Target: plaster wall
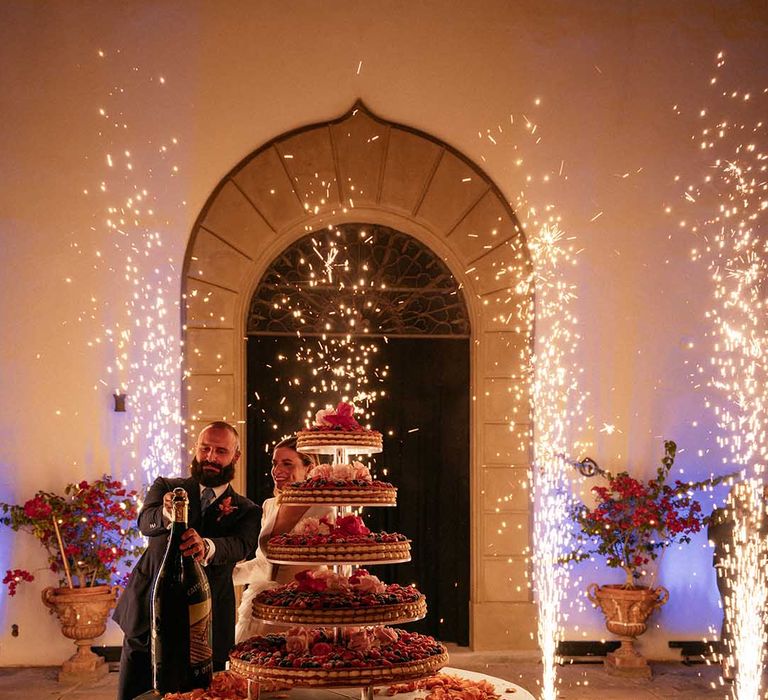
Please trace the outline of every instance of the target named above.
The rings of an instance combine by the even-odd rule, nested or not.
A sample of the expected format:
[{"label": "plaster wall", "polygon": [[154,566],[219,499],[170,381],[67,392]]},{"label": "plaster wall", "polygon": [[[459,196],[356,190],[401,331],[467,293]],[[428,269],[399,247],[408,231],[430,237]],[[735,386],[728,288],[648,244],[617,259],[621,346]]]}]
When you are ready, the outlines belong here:
[{"label": "plaster wall", "polygon": [[[727,470],[716,447],[714,419],[689,374],[691,365],[706,358],[703,314],[711,294],[704,272],[688,261],[692,235],[677,226],[685,208],[681,184],[700,179],[708,161],[690,137],[700,128],[698,110],[715,98],[709,85],[717,51],[725,50],[731,85],[765,87],[766,9],[758,2],[486,2],[469,3],[157,2],[120,3],[10,2],[0,8],[0,147],[3,181],[0,193],[0,232],[5,275],[0,305],[4,341],[0,350],[0,425],[5,438],[0,464],[0,502],[22,502],[36,491],[108,472],[138,481],[135,456],[120,443],[125,416],[111,412],[113,348],[93,341],[124,305],[123,260],[104,226],[106,206],[127,199],[105,158],[110,152],[122,168],[128,159],[112,149],[129,143],[134,168],[146,175],[155,213],[152,225],[163,234],[163,255],[136,263],[163,265],[173,258],[175,300],[181,292],[181,266],[195,221],[217,183],[246,155],[290,129],[338,117],[360,98],[381,118],[430,133],[481,166],[510,203],[522,192],[537,214],[517,217],[529,226],[553,212],[580,250],[573,276],[579,287],[573,306],[584,338],[574,359],[581,366],[591,455],[602,465],[648,476],[656,467],[664,436],[686,448],[678,462],[691,477]],[[707,542],[700,537],[684,550],[668,552],[657,576],[672,596],[639,646],[650,656],[666,656],[668,639],[699,639],[720,620]],[[71,650],[38,600],[47,575],[39,571],[39,579],[11,599],[0,593],[0,665],[59,663]],[[43,565],[35,542],[0,530],[0,569]],[[605,635],[599,614],[581,607],[574,592],[566,637],[598,639]],[[493,507],[511,482],[500,464],[481,507]],[[504,629],[510,647],[529,635],[530,629]],[[579,572],[586,582],[607,576],[598,565]],[[111,626],[102,642],[119,644],[120,632]],[[106,194],[98,190],[108,174],[114,184]],[[178,314],[171,314],[168,327],[178,335]],[[179,139],[163,161],[158,150]],[[612,434],[599,430],[604,422],[619,428]],[[119,141],[111,125],[125,123]],[[493,613],[478,624],[493,625]],[[109,121],[97,111],[107,105]]]}]

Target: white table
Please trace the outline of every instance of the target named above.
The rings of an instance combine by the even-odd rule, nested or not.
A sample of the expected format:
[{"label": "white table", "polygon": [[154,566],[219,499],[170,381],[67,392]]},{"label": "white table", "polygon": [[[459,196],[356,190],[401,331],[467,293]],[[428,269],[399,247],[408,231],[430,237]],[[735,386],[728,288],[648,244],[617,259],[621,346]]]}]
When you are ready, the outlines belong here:
[{"label": "white table", "polygon": [[[289,700],[332,700],[351,699],[358,700],[362,697],[360,688],[319,689],[308,688],[296,688],[290,691],[262,692],[259,700],[275,700],[280,697]],[[531,693],[519,686],[507,681],[480,673],[447,667],[440,672],[475,681],[484,680],[493,685],[495,690],[503,700],[537,700]],[[418,691],[390,696],[386,695],[386,686],[380,686],[380,691],[375,697],[380,700],[390,697],[394,700],[416,700],[423,699],[428,691]]]}]

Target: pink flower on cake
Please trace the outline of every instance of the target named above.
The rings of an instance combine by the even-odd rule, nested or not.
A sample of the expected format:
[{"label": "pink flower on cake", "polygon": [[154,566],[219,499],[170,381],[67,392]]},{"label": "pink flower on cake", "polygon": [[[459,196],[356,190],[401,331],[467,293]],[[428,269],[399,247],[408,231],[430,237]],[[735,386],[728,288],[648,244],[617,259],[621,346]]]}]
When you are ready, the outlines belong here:
[{"label": "pink flower on cake", "polygon": [[368,467],[357,461],[353,461],[352,465],[354,472],[353,478],[358,480],[373,481]]},{"label": "pink flower on cake", "polygon": [[295,579],[299,590],[307,592],[313,592],[336,591],[348,588],[347,579],[334,571],[327,569],[321,569],[316,571],[306,570],[295,575]]},{"label": "pink flower on cake", "polygon": [[327,590],[332,591],[336,591],[348,588],[347,579],[343,576],[331,570],[324,569],[313,572],[314,579],[324,581]]},{"label": "pink flower on cake", "polygon": [[217,522],[222,520],[226,516],[231,515],[239,507],[231,505],[232,498],[233,497],[229,496],[223,500],[218,506],[219,515],[217,518]]},{"label": "pink flower on cake", "polygon": [[309,647],[309,637],[306,629],[299,627],[293,627],[286,634],[286,650],[288,653],[301,654],[307,651]]},{"label": "pink flower on cake", "polygon": [[332,529],[325,518],[319,519],[311,517],[307,517],[299,521],[293,529],[290,534],[295,535],[311,536],[320,535],[328,535]]},{"label": "pink flower on cake", "polygon": [[330,654],[332,650],[332,646],[325,642],[317,642],[312,645],[310,650],[312,655],[317,657],[326,656]]},{"label": "pink flower on cake", "polygon": [[321,464],[316,466],[309,472],[308,477],[313,479],[316,478],[320,478],[328,480],[332,478],[333,474],[333,469],[331,465],[327,464]]},{"label": "pink flower on cake", "polygon": [[397,642],[398,638],[398,633],[393,628],[387,627],[375,627],[374,632],[375,638],[379,641],[382,646],[389,646]]},{"label": "pink flower on cake", "polygon": [[357,584],[357,580],[361,577],[369,575],[369,571],[363,568],[356,568],[351,574],[349,578],[350,584],[354,586]]},{"label": "pink flower on cake", "polygon": [[364,536],[370,534],[370,530],[365,526],[362,520],[359,516],[352,515],[348,515],[337,519],[335,530],[340,534],[344,536]]},{"label": "pink flower on cake", "polygon": [[322,409],[317,411],[315,417],[315,425],[318,427],[330,426],[331,424],[326,419],[327,414],[330,413],[330,409]]},{"label": "pink flower on cake", "polygon": [[353,629],[349,631],[347,648],[353,651],[360,652],[365,652],[371,650],[371,640],[366,629]]},{"label": "pink flower on cake", "polygon": [[348,464],[334,464],[332,468],[332,478],[336,480],[348,481],[354,478],[355,470],[353,466]]},{"label": "pink flower on cake", "polygon": [[352,583],[353,587],[362,593],[374,593],[378,594],[386,592],[386,585],[377,577],[366,572],[364,574],[350,578],[350,583]]}]

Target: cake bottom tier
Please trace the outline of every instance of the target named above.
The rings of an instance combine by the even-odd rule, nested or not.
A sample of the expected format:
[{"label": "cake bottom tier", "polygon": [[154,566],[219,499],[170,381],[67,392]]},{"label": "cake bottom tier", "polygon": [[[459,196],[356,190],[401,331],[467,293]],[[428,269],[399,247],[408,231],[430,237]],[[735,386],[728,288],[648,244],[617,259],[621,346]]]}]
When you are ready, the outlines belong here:
[{"label": "cake bottom tier", "polygon": [[[310,631],[309,635],[315,639],[303,652],[296,647],[290,633],[278,635],[266,635],[249,639],[235,646],[230,653],[230,670],[246,678],[260,682],[270,682],[294,686],[323,688],[380,685],[420,678],[434,674],[449,662],[445,646],[428,636],[392,629],[395,634],[381,645],[359,650],[350,649],[348,644],[335,644],[330,642],[331,637],[323,631]],[[289,653],[288,648],[297,648]]]}]

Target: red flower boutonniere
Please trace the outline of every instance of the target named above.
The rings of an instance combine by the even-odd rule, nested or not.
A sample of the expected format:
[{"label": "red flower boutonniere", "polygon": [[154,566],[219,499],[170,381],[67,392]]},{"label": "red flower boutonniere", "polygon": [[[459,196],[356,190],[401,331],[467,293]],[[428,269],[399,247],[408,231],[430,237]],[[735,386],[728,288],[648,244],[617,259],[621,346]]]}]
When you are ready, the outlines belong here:
[{"label": "red flower boutonniere", "polygon": [[222,501],[218,506],[219,515],[217,519],[217,522],[222,520],[226,516],[231,515],[239,507],[231,505],[232,497],[230,496],[222,500]]}]

